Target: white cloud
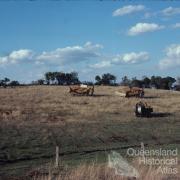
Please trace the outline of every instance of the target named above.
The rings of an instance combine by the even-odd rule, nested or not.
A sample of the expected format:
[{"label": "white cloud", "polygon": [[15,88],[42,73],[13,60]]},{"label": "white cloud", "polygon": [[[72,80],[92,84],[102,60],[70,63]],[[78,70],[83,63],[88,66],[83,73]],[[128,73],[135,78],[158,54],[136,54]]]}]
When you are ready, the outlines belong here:
[{"label": "white cloud", "polygon": [[121,16],[137,12],[142,11],[146,8],[142,5],[127,5],[129,6],[125,6],[116,10],[113,12],[113,16]]},{"label": "white cloud", "polygon": [[173,44],[169,46],[165,51],[166,55],[159,63],[160,70],[161,69],[167,69],[171,68],[180,67],[180,44]]},{"label": "white cloud", "polygon": [[19,49],[21,50],[16,50],[11,52],[9,55],[5,56],[0,56],[0,65],[10,64],[14,64],[19,62],[20,61],[27,59],[31,59],[33,56],[33,51],[28,49]]},{"label": "white cloud", "polygon": [[128,53],[121,55],[115,55],[117,56],[113,58],[112,61],[113,64],[136,64],[144,62],[148,60],[149,60],[149,54],[146,52],[138,52],[140,53],[130,52],[132,53]]},{"label": "white cloud", "polygon": [[[120,55],[113,56],[107,56],[99,53],[99,52],[103,47],[102,45],[96,44],[92,44],[91,42],[87,42],[82,46],[76,45],[78,46],[70,46],[63,48],[57,48],[56,50],[50,51],[45,51],[38,54],[28,49],[21,49],[16,51],[12,51],[9,55],[0,57],[0,65],[17,63],[26,62],[30,62],[35,65],[45,67],[47,67],[47,65],[74,65],[79,65],[79,63],[89,60],[92,60],[92,62],[95,62],[95,60],[99,59],[99,62],[93,64],[89,64],[87,67],[91,69],[109,68],[110,67],[114,65],[121,64],[134,64],[141,63],[148,60],[150,55],[146,52],[141,52],[137,53],[133,52]],[[25,61],[27,60],[32,60],[30,61]]]},{"label": "white cloud", "polygon": [[103,46],[98,44],[94,44],[94,45],[90,42],[88,42],[83,45],[85,46],[71,46],[63,48],[59,48],[55,50],[48,52],[45,51],[43,52],[38,56],[35,58],[40,62],[46,62],[44,61],[51,63],[60,64],[73,63],[77,63],[83,61],[89,60],[93,58],[99,57],[100,55],[98,51],[103,48]]},{"label": "white cloud", "polygon": [[177,23],[172,26],[174,28],[180,28],[180,23]]},{"label": "white cloud", "polygon": [[169,7],[161,11],[162,15],[166,16],[170,16],[180,14],[180,8],[177,8]]},{"label": "white cloud", "polygon": [[110,67],[114,65],[126,65],[126,64],[128,65],[137,64],[145,62],[149,60],[149,53],[145,52],[140,52],[136,53],[134,52],[130,52],[132,53],[121,54],[123,55],[118,55],[111,57],[111,60],[107,61],[101,61],[97,63],[90,65],[88,66],[91,68],[98,69],[102,68],[106,68]]},{"label": "white cloud", "polygon": [[162,18],[163,17],[162,21],[163,20],[166,20],[170,18],[171,16],[175,15],[179,15],[180,13],[180,9],[179,7],[175,8],[174,8],[170,6],[171,7],[168,7],[162,10],[155,12],[145,12],[144,17],[145,19],[153,17],[157,17],[157,16]]},{"label": "white cloud", "polygon": [[110,61],[103,61],[95,64],[93,64],[88,67],[93,68],[97,69],[110,67],[112,65]]},{"label": "white cloud", "polygon": [[164,28],[165,27],[154,23],[137,23],[137,24],[129,29],[128,34],[128,35],[133,36],[141,34],[147,32],[151,32],[159,30]]},{"label": "white cloud", "polygon": [[38,53],[35,54],[32,50],[26,49],[22,49],[14,51],[5,56],[0,56],[0,65],[14,64],[16,63],[25,62],[25,60],[29,60],[29,59],[33,60],[31,62],[35,63],[37,65],[45,65],[46,63],[51,64],[59,65],[57,64],[65,65],[71,63],[76,63],[96,58],[100,56],[99,50],[103,48],[103,46],[98,44],[92,44],[91,42],[87,42],[82,46],[76,45],[78,46],[70,46],[63,48],[57,48],[56,50],[50,51],[45,51],[41,53],[37,54]]},{"label": "white cloud", "polygon": [[9,57],[10,59],[19,60],[31,57],[32,53],[32,51],[27,49],[21,49],[17,51],[12,51],[9,55]]}]

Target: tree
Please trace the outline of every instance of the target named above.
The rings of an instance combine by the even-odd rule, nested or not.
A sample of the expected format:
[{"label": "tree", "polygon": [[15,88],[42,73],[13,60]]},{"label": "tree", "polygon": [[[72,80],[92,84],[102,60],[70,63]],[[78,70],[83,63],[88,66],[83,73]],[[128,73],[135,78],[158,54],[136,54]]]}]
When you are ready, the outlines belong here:
[{"label": "tree", "polygon": [[95,78],[95,79],[97,82],[95,83],[101,85],[99,84],[107,85],[115,85],[116,80],[116,76],[113,75],[109,73],[105,73],[107,74],[103,74],[102,77],[101,77],[97,75]]},{"label": "tree", "polygon": [[71,84],[72,75],[69,73],[65,73],[60,76],[62,76],[63,84]]},{"label": "tree", "polygon": [[159,76],[152,76],[151,79],[151,84],[150,82],[151,86],[157,87],[155,88],[160,89],[161,85],[161,79],[163,79]]},{"label": "tree", "polygon": [[80,83],[79,82],[78,75],[78,73],[74,71],[70,73],[71,81],[71,83],[76,84]]},{"label": "tree", "polygon": [[54,84],[56,73],[57,72],[49,72],[45,73],[45,79],[48,85],[50,84]]},{"label": "tree", "polygon": [[37,81],[38,86],[39,85],[43,85],[45,81],[46,80],[40,79],[38,80]]},{"label": "tree", "polygon": [[51,72],[50,76],[51,84],[54,84],[54,82],[56,79],[56,72]]},{"label": "tree", "polygon": [[51,72],[46,72],[45,74],[45,78],[48,85],[50,84],[51,76]]},{"label": "tree", "polygon": [[150,83],[151,81],[148,77],[144,76],[142,79],[142,83],[145,88],[149,88],[150,87]]},{"label": "tree", "polygon": [[12,81],[8,84],[11,86],[19,86],[21,84],[17,81]]},{"label": "tree", "polygon": [[56,81],[57,80],[58,85],[63,85],[63,83],[65,80],[65,74],[62,72],[56,72],[54,73],[55,77]]},{"label": "tree", "polygon": [[67,73],[61,72],[47,72],[46,74],[45,72],[45,77],[47,84],[54,84],[55,82],[55,80],[58,84],[59,85],[63,85],[68,84],[68,85],[72,84],[76,84],[80,83],[78,76],[78,73],[76,72]]},{"label": "tree", "polygon": [[161,81],[160,88],[163,89],[168,89],[166,90],[171,89],[172,85],[176,80],[174,78],[167,76],[169,77],[162,78]]},{"label": "tree", "polygon": [[10,83],[10,79],[6,77],[2,80],[0,80],[0,86],[2,86],[6,88],[6,87],[8,84],[9,81]]},{"label": "tree", "polygon": [[4,79],[5,84],[7,85],[8,82],[10,82],[10,79],[6,77]]},{"label": "tree", "polygon": [[101,78],[98,74],[95,78],[97,86],[98,85],[102,84],[101,83]]},{"label": "tree", "polygon": [[176,81],[174,78],[168,76],[168,77],[163,78],[159,76],[152,76],[151,79],[151,85],[152,85],[159,89],[167,89],[167,90],[171,88],[172,84]]},{"label": "tree", "polygon": [[107,85],[113,85],[115,83],[116,79],[117,78],[113,75],[109,73],[105,74],[103,74],[102,77],[102,81],[101,79],[102,83],[102,84]]},{"label": "tree", "polygon": [[136,78],[137,77],[133,78],[132,79],[130,86],[135,87],[137,87],[142,88],[142,84],[143,84],[141,80],[136,79]]},{"label": "tree", "polygon": [[122,78],[121,85],[125,86],[129,86],[131,84],[131,80],[127,78],[129,77],[125,76]]}]

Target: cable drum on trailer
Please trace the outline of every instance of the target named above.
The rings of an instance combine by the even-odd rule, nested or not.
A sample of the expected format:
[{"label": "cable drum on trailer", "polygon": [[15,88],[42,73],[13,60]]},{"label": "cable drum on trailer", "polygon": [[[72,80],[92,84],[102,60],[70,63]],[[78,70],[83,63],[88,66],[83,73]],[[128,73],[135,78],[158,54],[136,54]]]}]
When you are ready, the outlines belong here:
[{"label": "cable drum on trailer", "polygon": [[138,113],[141,113],[141,106],[138,106],[137,109]]},{"label": "cable drum on trailer", "polygon": [[138,102],[135,106],[135,115],[138,117],[150,117],[152,112],[153,112],[153,108],[152,107],[147,105],[147,103],[143,102],[139,101],[141,102]]}]

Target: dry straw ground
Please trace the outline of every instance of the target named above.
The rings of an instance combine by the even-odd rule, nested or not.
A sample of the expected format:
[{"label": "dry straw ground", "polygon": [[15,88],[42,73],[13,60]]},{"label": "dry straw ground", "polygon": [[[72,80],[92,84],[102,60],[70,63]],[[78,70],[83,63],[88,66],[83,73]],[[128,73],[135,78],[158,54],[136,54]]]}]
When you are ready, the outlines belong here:
[{"label": "dry straw ground", "polygon": [[175,174],[171,174],[161,173],[156,167],[150,166],[149,167],[140,165],[135,161],[132,163],[138,172],[139,173],[139,177],[138,178],[132,177],[122,176],[119,174],[115,173],[115,169],[109,168],[106,164],[102,164],[98,165],[96,164],[86,165],[88,164],[81,165],[76,168],[66,171],[58,171],[61,173],[57,174],[53,174],[53,171],[48,171],[50,172],[46,175],[37,175],[33,176],[34,180],[49,180],[53,179],[60,180],[136,180],[134,179],[143,180],[170,180],[168,179],[178,180],[180,176],[180,173]]},{"label": "dry straw ground", "polygon": [[180,92],[160,90],[149,90],[145,89],[145,97],[143,100],[153,106],[155,113],[152,118],[136,118],[133,112],[134,104],[140,100],[136,98],[125,98],[115,95],[115,91],[121,87],[107,87],[105,86],[95,87],[95,91],[94,96],[70,96],[68,87],[54,86],[30,86],[28,87],[23,87],[0,89],[0,176],[3,177],[7,175],[22,175],[26,173],[31,169],[49,160],[54,157],[56,144],[60,147],[61,160],[72,165],[76,164],[80,161],[91,160],[98,157],[104,163],[107,152],[113,149],[123,153],[129,147],[139,147],[140,142],[144,142],[145,146],[149,148],[162,146],[170,148],[179,147],[180,139],[179,126],[180,128]]}]

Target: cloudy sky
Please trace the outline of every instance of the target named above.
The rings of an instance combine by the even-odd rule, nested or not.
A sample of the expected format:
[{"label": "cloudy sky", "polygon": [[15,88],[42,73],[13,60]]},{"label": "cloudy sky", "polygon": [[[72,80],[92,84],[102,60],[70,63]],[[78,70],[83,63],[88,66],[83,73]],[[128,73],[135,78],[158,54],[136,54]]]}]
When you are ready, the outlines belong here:
[{"label": "cloudy sky", "polygon": [[154,75],[168,76],[168,75],[176,77],[180,75],[180,3],[177,1],[160,1],[156,2],[140,1],[79,1],[19,1],[0,1],[0,78],[7,77],[18,80],[22,82],[29,82],[41,78],[46,71],[63,71],[67,72],[76,71],[79,73],[80,80],[94,80],[95,75],[109,72],[117,76],[119,81],[125,75],[131,77],[135,76],[139,78],[145,75],[149,76]]}]

